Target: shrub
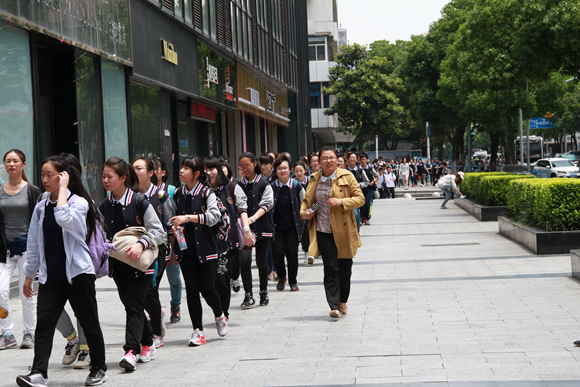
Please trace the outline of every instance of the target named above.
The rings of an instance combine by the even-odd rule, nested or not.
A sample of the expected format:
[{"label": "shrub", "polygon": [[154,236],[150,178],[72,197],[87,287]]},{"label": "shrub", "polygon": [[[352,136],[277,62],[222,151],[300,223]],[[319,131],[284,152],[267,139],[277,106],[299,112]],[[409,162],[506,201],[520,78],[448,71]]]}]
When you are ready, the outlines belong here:
[{"label": "shrub", "polygon": [[536,176],[526,175],[504,174],[506,175],[493,175],[485,176],[480,179],[480,183],[481,197],[483,204],[491,206],[505,206],[507,203],[507,196],[511,181],[523,179],[536,179]]},{"label": "shrub", "polygon": [[559,178],[551,178],[549,179],[522,179],[510,181],[507,197],[507,202],[511,217],[516,221],[531,225],[538,226],[549,231],[580,230],[580,194],[580,183],[579,179]]},{"label": "shrub", "polygon": [[463,176],[465,177],[463,182],[459,190],[471,200],[478,203],[483,204],[483,195],[481,189],[481,179],[485,177],[492,176],[499,176],[508,175],[508,173],[502,172],[481,172],[477,173],[467,173]]}]

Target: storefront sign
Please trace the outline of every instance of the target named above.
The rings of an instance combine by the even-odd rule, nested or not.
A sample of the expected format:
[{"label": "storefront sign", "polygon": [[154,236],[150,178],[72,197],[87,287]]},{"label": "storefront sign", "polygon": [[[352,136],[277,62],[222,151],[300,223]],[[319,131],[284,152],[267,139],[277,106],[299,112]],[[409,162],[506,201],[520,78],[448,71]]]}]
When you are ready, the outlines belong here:
[{"label": "storefront sign", "polygon": [[200,96],[221,104],[233,107],[235,106],[235,67],[233,63],[227,60],[205,45],[198,42],[197,45],[198,67],[199,91]]},{"label": "storefront sign", "polygon": [[162,49],[162,58],[169,62],[173,64],[178,65],[178,55],[174,49],[174,46],[163,39],[161,39]]},{"label": "storefront sign", "polygon": [[0,15],[30,29],[65,41],[73,45],[115,61],[130,65],[132,61],[131,48],[131,36],[129,22],[129,7],[128,0],[105,1],[83,0],[14,0],[10,1],[0,1]]},{"label": "storefront sign", "polygon": [[225,74],[224,93],[224,97],[225,99],[230,101],[234,101],[234,88],[231,84],[231,73],[230,66],[226,64]]},{"label": "storefront sign", "polygon": [[266,110],[270,112],[275,113],[276,111],[275,107],[276,103],[276,95],[267,90],[266,93],[266,99],[267,97],[266,104]]},{"label": "storefront sign", "polygon": [[190,102],[190,109],[188,117],[191,118],[198,118],[211,121],[215,121],[215,109],[195,102]]},{"label": "storefront sign", "polygon": [[218,71],[217,67],[211,65],[208,57],[206,55],[205,60],[206,74],[205,83],[204,81],[206,89],[207,88],[211,88],[210,84],[212,83],[218,85],[219,83],[218,75]]}]

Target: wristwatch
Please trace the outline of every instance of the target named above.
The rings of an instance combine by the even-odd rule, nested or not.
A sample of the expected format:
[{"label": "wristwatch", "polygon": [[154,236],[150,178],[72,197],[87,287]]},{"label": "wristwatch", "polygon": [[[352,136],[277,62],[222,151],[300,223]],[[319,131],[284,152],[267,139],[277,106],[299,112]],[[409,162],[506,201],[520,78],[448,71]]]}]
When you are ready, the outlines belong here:
[{"label": "wristwatch", "polygon": [[189,223],[190,221],[190,215],[186,215],[186,222]]},{"label": "wristwatch", "polygon": [[244,227],[243,230],[243,232],[250,232],[251,231],[250,227]]},{"label": "wristwatch", "polygon": [[255,223],[255,220],[253,216],[251,218],[250,216],[250,220],[253,222],[251,223]]}]

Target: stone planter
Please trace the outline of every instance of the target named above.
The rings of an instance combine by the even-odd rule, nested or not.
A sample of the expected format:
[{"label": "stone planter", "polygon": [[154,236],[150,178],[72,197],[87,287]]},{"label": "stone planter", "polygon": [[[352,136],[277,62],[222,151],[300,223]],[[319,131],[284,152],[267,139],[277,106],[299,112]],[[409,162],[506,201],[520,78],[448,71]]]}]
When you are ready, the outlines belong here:
[{"label": "stone planter", "polygon": [[508,212],[507,206],[486,206],[475,203],[467,199],[455,199],[454,202],[457,206],[470,213],[478,219],[482,221],[497,221],[499,216]]},{"label": "stone planter", "polygon": [[567,254],[573,249],[580,249],[580,231],[557,231],[549,232],[539,228],[526,226],[516,223],[504,216],[500,216],[498,219],[499,233],[527,248],[536,254]]},{"label": "stone planter", "polygon": [[579,280],[580,280],[580,250],[573,250],[569,253],[571,254],[571,260],[572,276]]}]

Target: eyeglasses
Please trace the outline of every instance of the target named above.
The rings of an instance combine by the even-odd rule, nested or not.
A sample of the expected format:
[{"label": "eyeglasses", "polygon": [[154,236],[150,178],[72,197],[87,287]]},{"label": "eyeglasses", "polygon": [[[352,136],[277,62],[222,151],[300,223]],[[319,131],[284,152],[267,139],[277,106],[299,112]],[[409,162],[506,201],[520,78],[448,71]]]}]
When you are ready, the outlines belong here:
[{"label": "eyeglasses", "polygon": [[331,157],[324,157],[320,159],[324,162],[330,161],[334,161],[337,160],[337,157],[333,156]]},{"label": "eyeglasses", "polygon": [[287,167],[279,167],[275,170],[280,171],[286,171],[290,169]]},{"label": "eyeglasses", "polygon": [[134,170],[138,172],[143,171],[141,170],[145,170],[148,168],[142,167],[134,167]]},{"label": "eyeglasses", "polygon": [[246,169],[254,166],[252,165],[254,164],[243,164],[242,166],[242,164],[238,166],[241,168]]}]

